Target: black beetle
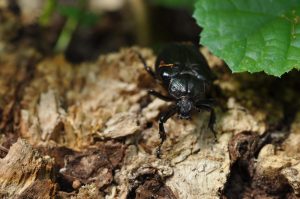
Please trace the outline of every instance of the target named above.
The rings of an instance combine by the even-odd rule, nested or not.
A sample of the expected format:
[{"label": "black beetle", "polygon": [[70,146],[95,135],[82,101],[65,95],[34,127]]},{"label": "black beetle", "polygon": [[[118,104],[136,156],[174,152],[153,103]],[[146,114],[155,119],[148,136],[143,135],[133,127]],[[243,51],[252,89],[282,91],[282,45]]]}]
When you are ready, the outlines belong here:
[{"label": "black beetle", "polygon": [[180,119],[190,119],[192,110],[196,110],[200,111],[202,109],[210,111],[209,127],[213,133],[216,140],[216,133],[214,130],[213,126],[215,122],[215,114],[212,105],[213,100],[207,98],[207,93],[211,85],[213,79],[213,75],[210,70],[207,61],[194,45],[186,44],[170,44],[164,48],[158,56],[155,63],[155,71],[152,70],[146,63],[142,56],[138,54],[147,72],[154,78],[162,83],[163,87],[167,90],[169,95],[165,96],[153,90],[148,91],[150,94],[159,98],[165,101],[175,102],[167,111],[161,114],[159,121],[159,133],[161,141],[157,151],[157,157],[160,157],[161,147],[166,138],[166,135],[164,127],[165,122],[177,112]]}]

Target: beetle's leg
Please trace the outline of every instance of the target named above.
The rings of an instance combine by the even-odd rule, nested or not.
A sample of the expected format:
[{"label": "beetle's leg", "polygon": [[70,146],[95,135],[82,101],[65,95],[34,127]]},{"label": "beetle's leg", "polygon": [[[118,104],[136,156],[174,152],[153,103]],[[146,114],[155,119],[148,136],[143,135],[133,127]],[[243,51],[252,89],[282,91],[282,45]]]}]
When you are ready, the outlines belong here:
[{"label": "beetle's leg", "polygon": [[161,115],[160,119],[159,120],[159,133],[161,141],[158,147],[156,152],[156,156],[159,158],[161,158],[161,149],[162,145],[166,139],[166,134],[164,126],[164,123],[177,112],[177,108],[175,107],[171,107],[169,110],[162,114]]},{"label": "beetle's leg", "polygon": [[155,73],[152,69],[152,68],[147,65],[145,60],[142,55],[138,52],[136,52],[144,67],[147,72],[155,79],[157,79]]},{"label": "beetle's leg", "polygon": [[213,108],[212,108],[210,104],[200,104],[197,106],[196,107],[198,110],[203,109],[210,112],[210,117],[208,126],[213,133],[215,140],[216,141],[217,141],[217,137],[216,134],[217,134],[213,127],[215,123],[216,119],[215,113]]},{"label": "beetle's leg", "polygon": [[154,96],[162,100],[167,101],[174,101],[174,99],[168,96],[165,96],[161,94],[156,91],[152,90],[149,90],[148,92],[149,94]]}]

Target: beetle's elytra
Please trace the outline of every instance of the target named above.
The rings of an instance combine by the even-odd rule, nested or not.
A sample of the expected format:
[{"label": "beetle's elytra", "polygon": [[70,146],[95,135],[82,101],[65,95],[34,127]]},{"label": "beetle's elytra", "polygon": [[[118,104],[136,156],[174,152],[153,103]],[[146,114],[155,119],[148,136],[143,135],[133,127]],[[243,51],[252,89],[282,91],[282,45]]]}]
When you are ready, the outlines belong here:
[{"label": "beetle's elytra", "polygon": [[166,138],[166,135],[164,127],[164,123],[172,116],[177,113],[180,119],[189,119],[193,110],[198,110],[196,111],[205,110],[210,111],[210,119],[208,125],[216,138],[216,133],[213,128],[215,121],[215,114],[212,105],[212,100],[207,98],[207,94],[209,91],[213,77],[206,60],[204,57],[195,46],[188,44],[172,44],[165,47],[158,56],[155,63],[155,71],[152,70],[146,63],[140,54],[139,56],[143,63],[146,70],[152,77],[161,82],[164,88],[168,91],[168,95],[165,96],[153,90],[148,91],[150,94],[163,100],[173,102],[170,108],[165,112],[161,114],[159,121],[159,133],[161,140],[160,144],[157,150],[157,157],[160,157],[161,147]]}]

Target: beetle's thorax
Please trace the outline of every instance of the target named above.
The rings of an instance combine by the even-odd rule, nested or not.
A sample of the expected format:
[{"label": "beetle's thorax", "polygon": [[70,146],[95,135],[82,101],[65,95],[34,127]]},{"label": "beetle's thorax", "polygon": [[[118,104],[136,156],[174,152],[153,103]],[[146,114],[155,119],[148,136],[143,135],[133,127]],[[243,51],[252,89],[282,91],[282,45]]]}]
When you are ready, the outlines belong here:
[{"label": "beetle's thorax", "polygon": [[185,74],[183,75],[179,75],[171,79],[171,80],[168,86],[168,91],[171,96],[178,100],[183,97],[187,97],[191,99],[193,101],[197,101],[203,98],[205,94],[205,83],[194,76],[189,74]]}]

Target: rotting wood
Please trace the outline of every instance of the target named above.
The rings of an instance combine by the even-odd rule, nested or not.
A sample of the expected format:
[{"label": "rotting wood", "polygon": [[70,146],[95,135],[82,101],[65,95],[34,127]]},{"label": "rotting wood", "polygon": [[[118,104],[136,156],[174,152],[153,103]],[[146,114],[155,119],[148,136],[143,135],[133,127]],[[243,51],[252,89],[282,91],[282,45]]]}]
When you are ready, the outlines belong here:
[{"label": "rotting wood", "polygon": [[[60,171],[54,171],[57,181],[51,178],[36,182],[30,186],[25,187],[19,184],[25,191],[29,187],[34,190],[39,186],[52,187],[51,194],[56,194],[63,198],[95,198],[108,197],[113,198],[140,197],[153,195],[157,198],[165,196],[171,198],[219,198],[228,180],[231,170],[232,161],[229,157],[228,144],[233,135],[248,131],[259,134],[264,133],[270,124],[280,121],[283,115],[281,106],[273,110],[279,103],[270,101],[266,110],[252,104],[248,107],[246,99],[253,94],[251,88],[243,90],[237,78],[229,76],[225,73],[215,84],[224,92],[220,104],[216,106],[217,116],[216,129],[218,133],[218,143],[212,143],[212,135],[207,126],[208,114],[204,112],[193,115],[192,121],[186,121],[173,117],[166,123],[167,139],[163,146],[163,160],[155,158],[155,150],[159,141],[157,120],[159,113],[165,109],[169,104],[157,99],[148,96],[146,90],[150,88],[161,89],[157,84],[144,70],[134,51],[138,50],[145,58],[151,67],[156,59],[150,49],[128,48],[115,53],[102,56],[94,63],[85,63],[75,67],[70,64],[61,56],[43,59],[35,66],[33,77],[26,85],[20,99],[20,113],[19,134],[33,146],[40,149],[44,155],[49,155],[55,158],[53,164],[59,167]],[[259,177],[263,176],[266,183],[275,182],[272,176],[280,174],[279,185],[290,185],[290,194],[299,192],[297,175],[293,175],[297,167],[297,151],[292,152],[288,157],[284,157],[286,153],[291,151],[289,142],[295,142],[296,138],[291,140],[287,139],[284,143],[285,148],[282,154],[270,154],[273,150],[266,150],[267,144],[262,150],[257,163],[253,164],[257,171],[256,182],[261,182]],[[285,163],[275,169],[273,162],[274,158],[282,163],[283,159],[287,159]],[[216,65],[222,63],[209,58],[211,67],[218,69]],[[255,97],[251,103],[263,104],[260,98]],[[21,147],[18,152],[25,157],[29,154]],[[268,113],[272,113],[272,123],[268,122]],[[294,126],[290,138],[296,136]],[[121,151],[111,148],[113,146],[120,146]],[[115,156],[120,157],[115,165]],[[86,162],[94,162],[89,167]],[[9,157],[9,153],[1,162]],[[103,160],[101,165],[97,159]],[[26,179],[32,179],[30,174]],[[14,195],[16,191],[8,193]],[[12,181],[4,176],[5,180]]]}]

